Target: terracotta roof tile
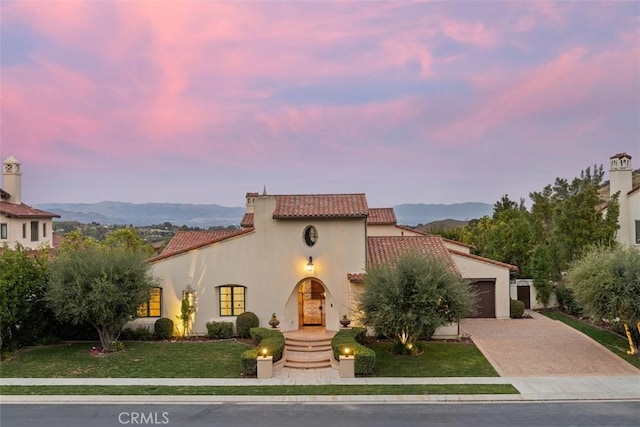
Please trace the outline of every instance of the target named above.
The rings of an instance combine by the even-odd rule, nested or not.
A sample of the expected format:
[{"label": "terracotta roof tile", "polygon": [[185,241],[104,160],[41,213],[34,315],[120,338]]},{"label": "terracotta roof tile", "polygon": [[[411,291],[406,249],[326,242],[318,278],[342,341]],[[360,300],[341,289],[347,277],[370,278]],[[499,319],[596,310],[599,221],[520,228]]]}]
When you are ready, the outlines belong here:
[{"label": "terracotta roof tile", "polygon": [[611,159],[618,158],[618,159],[626,157],[627,158],[632,159],[632,157],[628,154],[625,152],[621,153],[618,153],[609,158]]},{"label": "terracotta roof tile", "polygon": [[631,195],[639,190],[640,190],[640,185],[639,185],[635,187],[630,190],[627,194],[627,195]]},{"label": "terracotta roof tile", "polygon": [[59,218],[60,215],[53,213],[37,209],[25,204],[15,204],[4,201],[0,201],[0,214],[3,214],[8,217],[19,218]]},{"label": "terracotta roof tile", "polygon": [[368,209],[365,194],[320,194],[318,195],[276,195],[276,207],[272,217],[275,219],[292,219],[315,218],[366,218],[368,214]]},{"label": "terracotta roof tile", "polygon": [[245,213],[240,223],[241,227],[253,227],[254,225],[254,214],[252,213]]},{"label": "terracotta roof tile", "polygon": [[151,259],[151,262],[166,258],[195,249],[215,243],[232,237],[241,235],[253,231],[253,228],[246,228],[239,230],[227,230],[205,231],[178,231],[165,248],[160,255]]},{"label": "terracotta roof tile", "polygon": [[369,237],[367,248],[368,253],[367,268],[368,269],[387,262],[392,261],[408,253],[412,252],[425,255],[428,254],[444,259],[453,270],[458,271],[458,270],[448,250],[440,236],[424,235],[426,236],[397,236],[375,237]]},{"label": "terracotta roof tile", "polygon": [[348,273],[347,276],[348,280],[352,283],[360,283],[364,282],[364,281],[366,274],[364,273]]},{"label": "terracotta roof tile", "polygon": [[397,221],[394,210],[393,208],[370,208],[368,211],[369,215],[367,219],[367,223],[371,225],[396,225]]}]

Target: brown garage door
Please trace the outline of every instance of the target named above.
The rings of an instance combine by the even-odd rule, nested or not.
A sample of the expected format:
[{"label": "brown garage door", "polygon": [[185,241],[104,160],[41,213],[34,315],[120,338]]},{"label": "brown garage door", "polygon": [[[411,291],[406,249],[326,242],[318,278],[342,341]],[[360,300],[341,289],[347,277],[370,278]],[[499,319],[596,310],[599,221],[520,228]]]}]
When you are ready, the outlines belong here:
[{"label": "brown garage door", "polygon": [[495,318],[495,281],[477,281],[470,284],[472,290],[477,294],[476,309],[476,313],[470,317],[485,318]]}]

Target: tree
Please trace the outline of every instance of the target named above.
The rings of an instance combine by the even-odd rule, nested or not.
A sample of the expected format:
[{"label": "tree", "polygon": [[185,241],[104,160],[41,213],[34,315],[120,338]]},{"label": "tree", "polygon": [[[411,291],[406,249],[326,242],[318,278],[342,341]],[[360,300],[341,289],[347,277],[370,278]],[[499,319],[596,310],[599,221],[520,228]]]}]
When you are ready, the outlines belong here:
[{"label": "tree", "polygon": [[48,252],[44,250],[34,252],[19,245],[10,250],[6,245],[0,249],[0,348],[14,348],[20,346],[26,333],[31,335],[41,328],[43,324],[37,325],[33,322],[41,323],[47,317],[42,314],[43,307],[42,300],[46,284],[46,273]]},{"label": "tree", "polygon": [[603,246],[599,246],[592,249],[572,265],[568,271],[565,279],[568,287],[573,290],[575,298],[582,306],[585,313],[595,319],[613,321],[618,318],[622,322],[628,338],[630,347],[629,354],[638,354],[638,343],[634,344],[629,325],[635,325],[640,332],[640,251],[630,247],[618,247],[610,248]]},{"label": "tree", "polygon": [[360,308],[363,313],[363,321],[366,325],[374,327],[376,331],[396,340],[396,349],[398,353],[410,352],[414,344],[419,337],[431,338],[436,328],[457,320],[462,316],[470,312],[474,297],[465,282],[443,259],[427,255],[420,255],[409,253],[396,261],[378,266],[368,271],[365,280],[365,288],[360,301]]},{"label": "tree", "polygon": [[50,285],[46,295],[46,300],[58,318],[76,325],[88,321],[98,333],[103,349],[107,349],[112,342],[118,337],[123,325],[136,315],[137,308],[148,299],[151,287],[157,286],[157,280],[151,275],[144,251],[130,249],[117,245],[110,246],[90,245],[86,247],[70,247],[60,252],[51,265]]}]

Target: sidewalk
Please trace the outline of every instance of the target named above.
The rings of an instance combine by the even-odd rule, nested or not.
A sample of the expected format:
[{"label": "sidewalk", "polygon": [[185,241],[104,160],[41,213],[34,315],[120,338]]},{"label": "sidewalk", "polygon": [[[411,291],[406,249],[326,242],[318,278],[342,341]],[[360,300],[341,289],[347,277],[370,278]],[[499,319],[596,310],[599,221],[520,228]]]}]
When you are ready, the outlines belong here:
[{"label": "sidewalk", "polygon": [[640,400],[640,375],[619,376],[567,376],[545,377],[489,377],[473,378],[467,377],[445,378],[332,378],[324,376],[301,378],[275,378],[263,380],[252,379],[158,378],[7,378],[0,380],[0,386],[57,386],[61,385],[90,386],[211,386],[326,385],[433,384],[511,384],[522,394],[504,395],[409,395],[307,396],[150,396],[137,395],[115,396],[42,395],[38,396],[12,395],[0,395],[0,403],[143,403],[222,403],[227,402],[286,403],[401,403],[452,402],[545,401],[604,400]]}]

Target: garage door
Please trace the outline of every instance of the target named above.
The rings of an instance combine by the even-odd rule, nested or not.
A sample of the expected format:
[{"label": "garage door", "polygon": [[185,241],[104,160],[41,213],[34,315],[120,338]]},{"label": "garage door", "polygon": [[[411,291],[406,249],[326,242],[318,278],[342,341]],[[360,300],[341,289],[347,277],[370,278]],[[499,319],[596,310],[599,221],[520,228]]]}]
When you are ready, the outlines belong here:
[{"label": "garage door", "polygon": [[485,318],[495,318],[495,281],[475,281],[477,282],[472,282],[470,286],[477,296],[476,307],[476,313],[470,317]]}]

